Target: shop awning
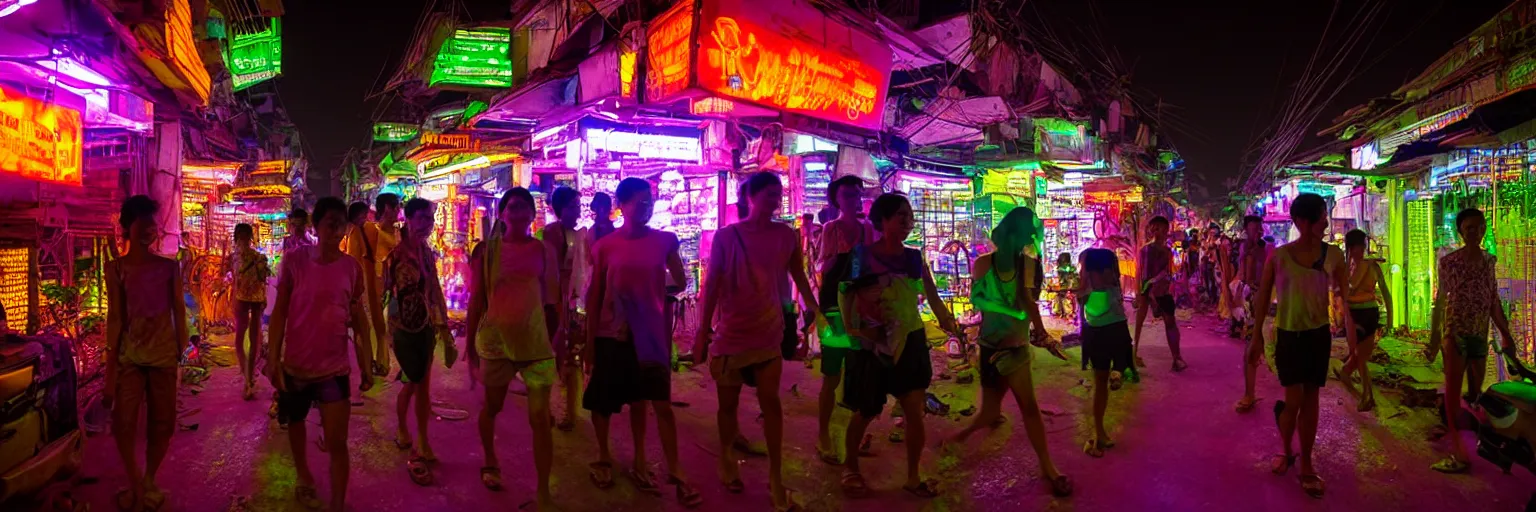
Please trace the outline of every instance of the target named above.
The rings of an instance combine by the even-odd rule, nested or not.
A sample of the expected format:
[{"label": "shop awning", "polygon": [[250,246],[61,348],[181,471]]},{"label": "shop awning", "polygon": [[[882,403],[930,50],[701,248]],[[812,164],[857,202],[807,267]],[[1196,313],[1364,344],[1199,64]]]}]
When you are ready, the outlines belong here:
[{"label": "shop awning", "polygon": [[1382,167],[1405,168],[1419,167],[1425,157],[1446,153],[1459,148],[1495,146],[1500,146],[1536,137],[1536,90],[1530,89],[1516,92],[1478,107],[1464,119],[1427,134],[1419,140],[1399,147],[1389,162]]}]

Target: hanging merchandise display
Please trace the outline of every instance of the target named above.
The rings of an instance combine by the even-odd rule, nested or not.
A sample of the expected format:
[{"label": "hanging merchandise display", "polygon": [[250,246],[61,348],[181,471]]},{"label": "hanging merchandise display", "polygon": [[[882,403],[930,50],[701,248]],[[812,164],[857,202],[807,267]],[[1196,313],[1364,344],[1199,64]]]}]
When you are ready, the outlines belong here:
[{"label": "hanging merchandise display", "polygon": [[510,29],[502,27],[455,28],[453,35],[444,42],[437,52],[428,82],[428,86],[458,86],[504,88],[513,85],[512,62],[510,57],[511,39]]},{"label": "hanging merchandise display", "polygon": [[8,86],[0,85],[0,174],[16,175],[30,180],[79,186],[82,182],[82,154],[83,128],[79,111],[27,97]]},{"label": "hanging merchandise display", "polygon": [[275,78],[282,73],[281,24],[279,18],[271,18],[261,31],[250,34],[233,33],[226,58],[232,77],[234,91],[239,91],[261,82]]},{"label": "hanging merchandise display", "polygon": [[973,243],[976,229],[971,178],[962,174],[944,175],[924,172],[898,171],[895,177],[895,190],[906,194],[911,203],[915,224],[907,243],[920,247],[934,277],[939,293],[951,311],[959,316],[970,311],[971,270],[970,263],[977,254],[973,254]]}]

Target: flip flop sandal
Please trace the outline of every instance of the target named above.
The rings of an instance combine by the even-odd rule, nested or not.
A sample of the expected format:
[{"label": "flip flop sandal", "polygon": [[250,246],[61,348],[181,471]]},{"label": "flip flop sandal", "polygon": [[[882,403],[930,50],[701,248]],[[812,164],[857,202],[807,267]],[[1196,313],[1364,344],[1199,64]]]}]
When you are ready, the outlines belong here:
[{"label": "flip flop sandal", "polygon": [[1315,499],[1320,499],[1324,497],[1325,491],[1324,481],[1318,475],[1312,474],[1310,475],[1300,475],[1299,479],[1303,489],[1307,495]]},{"label": "flip flop sandal", "polygon": [[397,436],[393,441],[398,450],[403,451],[410,450],[413,446],[412,441],[408,440],[403,441]]},{"label": "flip flop sandal", "polygon": [[826,464],[834,466],[841,465],[842,463],[838,456],[833,452],[823,451],[818,449],[818,456],[819,460]]},{"label": "flip flop sandal", "polygon": [[1059,475],[1054,478],[1048,479],[1047,482],[1050,487],[1051,492],[1053,496],[1061,498],[1070,497],[1073,493],[1074,489],[1071,481],[1066,475]]},{"label": "flip flop sandal", "polygon": [[904,429],[898,428],[893,430],[890,434],[888,438],[889,442],[896,444],[904,443]]},{"label": "flip flop sandal", "polygon": [[739,478],[724,483],[724,486],[727,491],[732,494],[740,494],[744,492],[745,488],[744,482]]},{"label": "flip flop sandal", "polygon": [[1123,378],[1121,372],[1111,372],[1109,379],[1109,389],[1112,391],[1119,391],[1123,386]]},{"label": "flip flop sandal", "polygon": [[669,476],[668,484],[674,486],[676,498],[680,504],[686,508],[691,509],[699,507],[703,502],[702,496],[698,490],[690,486],[685,482],[675,476]]},{"label": "flip flop sandal", "polygon": [[417,456],[411,458],[407,464],[408,472],[412,481],[418,485],[425,487],[432,485],[434,480],[432,472],[428,465],[428,461],[423,457]]},{"label": "flip flop sandal", "polygon": [[788,489],[784,489],[787,505],[782,506],[775,504],[774,506],[775,512],[801,512],[803,509],[802,505],[794,500],[794,492]]},{"label": "flip flop sandal", "polygon": [[139,503],[133,499],[131,488],[121,488],[115,495],[115,503],[119,511],[133,511],[138,509]]},{"label": "flip flop sandal", "polygon": [[631,469],[626,471],[626,475],[632,482],[639,491],[657,496],[661,495],[660,487],[655,482],[654,474],[649,470],[641,470]]},{"label": "flip flop sandal", "polygon": [[1172,367],[1172,372],[1181,372],[1185,370],[1188,366],[1186,362],[1181,359],[1173,362]]},{"label": "flip flop sandal", "polygon": [[1259,400],[1258,398],[1243,398],[1235,403],[1234,409],[1236,412],[1241,414],[1251,412],[1255,407]]},{"label": "flip flop sandal", "polygon": [[840,485],[841,489],[845,495],[851,498],[862,498],[868,495],[869,489],[864,478],[860,473],[852,472],[845,472],[840,480]]},{"label": "flip flop sandal", "polygon": [[925,480],[914,486],[903,486],[903,490],[919,498],[928,499],[936,498],[939,494],[937,487],[937,481],[933,480]]},{"label": "flip flop sandal", "polygon": [[1282,476],[1286,474],[1294,463],[1298,455],[1288,455],[1278,454],[1271,457],[1271,472],[1278,476]]},{"label": "flip flop sandal", "polygon": [[313,510],[319,510],[325,505],[319,498],[316,489],[312,486],[300,484],[295,487],[295,498],[303,507]]},{"label": "flip flop sandal", "polygon": [[480,477],[482,485],[489,490],[496,492],[500,492],[505,490],[502,480],[499,467],[489,466],[480,468]]},{"label": "flip flop sandal", "polygon": [[1465,473],[1470,469],[1470,465],[1466,462],[1461,460],[1457,457],[1453,456],[1449,456],[1433,464],[1430,468],[1440,473],[1451,474],[1460,474]]},{"label": "flip flop sandal", "polygon": [[1088,440],[1085,444],[1083,448],[1085,454],[1095,458],[1102,458],[1107,450],[1113,447],[1114,443],[1111,441]]},{"label": "flip flop sandal", "polygon": [[[596,487],[602,490],[606,490],[612,488],[614,484],[612,476],[612,463],[605,461],[600,461],[589,464],[589,478]],[[600,477],[599,472],[605,473],[605,477]]]}]

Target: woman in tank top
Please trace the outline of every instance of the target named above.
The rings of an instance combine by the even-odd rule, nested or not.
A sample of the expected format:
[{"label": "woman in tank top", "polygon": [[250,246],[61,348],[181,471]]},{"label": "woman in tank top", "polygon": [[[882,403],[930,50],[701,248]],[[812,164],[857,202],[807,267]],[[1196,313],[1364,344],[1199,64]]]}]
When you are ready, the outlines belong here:
[{"label": "woman in tank top", "polygon": [[[1349,387],[1353,372],[1358,370],[1361,384],[1357,410],[1363,412],[1372,410],[1375,406],[1373,388],[1368,363],[1376,345],[1376,335],[1379,328],[1391,325],[1392,301],[1388,285],[1377,261],[1366,259],[1366,232],[1357,229],[1346,233],[1345,242],[1349,272],[1348,288],[1345,298],[1349,314],[1354,322],[1358,343],[1341,369],[1335,371],[1335,377]],[[1388,316],[1385,324],[1380,320],[1384,305]]]}]

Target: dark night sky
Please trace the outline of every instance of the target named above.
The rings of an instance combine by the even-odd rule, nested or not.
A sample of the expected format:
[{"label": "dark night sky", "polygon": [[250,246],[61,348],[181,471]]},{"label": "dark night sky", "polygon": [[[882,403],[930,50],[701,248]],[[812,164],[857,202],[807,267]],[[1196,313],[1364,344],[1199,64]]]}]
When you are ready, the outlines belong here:
[{"label": "dark night sky", "polygon": [[[1097,1],[1100,31],[1133,68],[1133,84],[1161,97],[1189,131],[1174,131],[1171,139],[1189,163],[1190,175],[1220,196],[1222,180],[1238,175],[1242,155],[1259,130],[1269,124],[1316,44],[1333,2],[1190,1],[1030,0],[1048,19],[1061,20],[1058,30],[1067,35],[1094,22],[1085,6]],[[425,2],[384,2],[365,0],[286,1],[284,73],[278,85],[291,116],[302,131],[311,163],[311,184],[318,194],[329,194],[329,172],[351,146],[366,143],[372,107],[363,100],[384,65],[395,66]],[[1508,0],[1387,0],[1386,25],[1372,51],[1382,59],[1365,75],[1345,89],[1318,122],[1322,124],[1352,106],[1395,89],[1508,4]],[[511,0],[462,0],[478,19],[497,18],[509,7]],[[1340,0],[1353,7],[1361,0]]]}]

